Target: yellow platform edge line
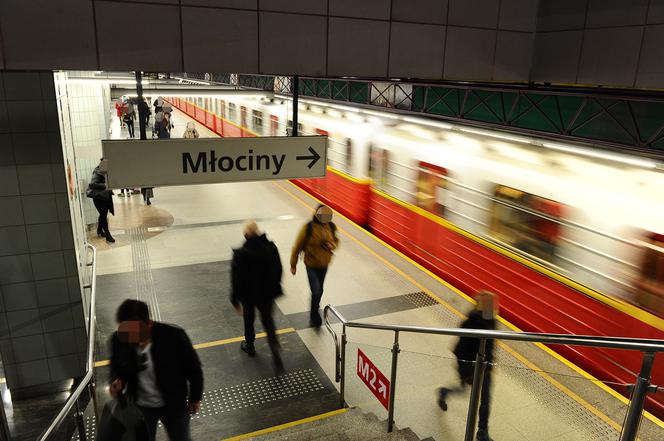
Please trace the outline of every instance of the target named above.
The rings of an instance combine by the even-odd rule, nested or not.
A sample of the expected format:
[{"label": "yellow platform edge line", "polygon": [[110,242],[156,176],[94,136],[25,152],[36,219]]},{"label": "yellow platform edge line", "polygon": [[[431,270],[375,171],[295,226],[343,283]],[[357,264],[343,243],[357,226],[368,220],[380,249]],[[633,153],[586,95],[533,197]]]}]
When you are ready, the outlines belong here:
[{"label": "yellow platform edge line", "polygon": [[[202,349],[224,345],[244,341],[244,336],[239,336],[241,337],[236,337],[225,339],[201,343],[192,346],[196,349]],[[286,328],[280,329],[275,331],[277,335],[286,334],[296,332],[296,329],[291,327],[292,328]],[[94,367],[96,368],[110,365],[110,360],[102,360],[95,362]],[[264,332],[256,334],[256,338],[265,338],[268,334]]]},{"label": "yellow platform edge line", "polygon": [[248,433],[225,439],[221,441],[237,441],[282,430],[331,417],[342,414],[349,410],[345,408],[344,408],[294,421]]},{"label": "yellow platform edge line", "polygon": [[[335,211],[335,213],[364,233],[440,283],[471,303],[476,304],[475,300],[398,250],[360,226],[342,214]],[[596,378],[561,355],[540,343],[535,343],[535,345],[556,359],[623,403],[627,404],[629,400]],[[430,297],[447,308],[456,315],[460,317],[466,316],[404,273],[358,240],[339,228],[345,234],[367,251],[376,257],[416,286],[421,289]],[[565,393],[570,390],[546,374],[529,360],[525,365],[534,370],[553,385]],[[610,420],[608,416],[576,394],[567,394],[595,415],[597,411]],[[664,428],[664,422],[649,412],[644,410],[644,416],[658,426]],[[524,332],[502,317],[498,317],[499,322],[516,332]],[[321,201],[292,182],[288,181],[292,186],[307,196],[321,203]],[[276,183],[283,190],[308,208],[313,210],[305,202]],[[527,360],[512,350],[507,350],[519,360]]]}]

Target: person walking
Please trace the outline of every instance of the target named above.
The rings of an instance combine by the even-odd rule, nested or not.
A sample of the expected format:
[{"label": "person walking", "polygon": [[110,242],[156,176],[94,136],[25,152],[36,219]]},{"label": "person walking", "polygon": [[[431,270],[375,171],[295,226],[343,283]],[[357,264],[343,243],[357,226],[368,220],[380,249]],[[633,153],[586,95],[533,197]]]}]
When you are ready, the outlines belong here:
[{"label": "person walking", "polygon": [[97,234],[100,237],[105,237],[106,241],[113,244],[115,241],[110,232],[108,224],[108,212],[114,215],[113,192],[107,188],[106,181],[106,174],[104,158],[100,158],[100,164],[94,169],[86,192],[86,196],[92,199],[99,215],[98,219]]},{"label": "person walking", "polygon": [[161,117],[159,121],[156,125],[155,129],[157,133],[157,137],[160,139],[170,139],[170,135],[172,124],[171,126],[170,115],[169,113],[160,112]]},{"label": "person walking", "polygon": [[237,312],[243,316],[245,341],[241,343],[241,349],[252,357],[256,355],[254,322],[255,318],[255,311],[258,310],[273,358],[275,370],[279,376],[284,370],[283,364],[279,351],[279,345],[275,330],[275,325],[272,313],[275,299],[283,294],[281,285],[282,267],[280,256],[276,245],[260,232],[256,222],[251,221],[246,224],[244,231],[245,242],[240,248],[234,249],[231,267],[231,302]]},{"label": "person walking", "polygon": [[199,134],[197,130],[193,121],[189,121],[191,122],[187,122],[186,128],[183,134],[183,138],[188,139],[190,139],[199,138]]},{"label": "person walking", "polygon": [[199,412],[203,393],[203,374],[200,361],[186,332],[181,328],[151,320],[147,304],[138,300],[127,299],[121,304],[116,313],[117,330],[111,337],[110,387],[109,392],[114,399],[123,393],[132,398],[144,416],[148,427],[150,441],[155,440],[158,421],[163,423],[170,441],[190,441],[190,415]]},{"label": "person walking", "polygon": [[151,112],[150,107],[147,102],[145,98],[142,98],[142,100],[139,100],[138,105],[139,111],[139,115],[142,113],[144,120],[143,119],[145,128],[146,126],[146,132],[149,125],[149,121],[151,116]]},{"label": "person walking", "polygon": [[130,139],[134,139],[135,135],[134,121],[135,117],[135,111],[133,103],[129,100],[126,105],[122,119],[126,125],[128,129]]},{"label": "person walking", "polygon": [[300,254],[304,252],[304,262],[311,291],[310,325],[319,329],[323,322],[319,311],[323,291],[323,287],[328,268],[339,242],[336,232],[336,226],[332,221],[333,213],[329,207],[321,204],[316,209],[312,220],[303,226],[296,239],[292,252],[290,261],[291,273],[295,275]]},{"label": "person walking", "polygon": [[125,106],[124,99],[124,97],[120,97],[115,103],[116,114],[120,123],[121,128],[124,127],[123,118]]},{"label": "person walking", "polygon": [[[473,384],[475,361],[479,350],[480,340],[472,337],[461,337],[453,351],[457,359],[458,374],[460,379],[460,384],[452,387],[442,387],[438,389],[438,405],[444,411],[448,410],[447,396],[465,391],[466,387]],[[478,294],[477,308],[470,313],[465,321],[461,324],[461,328],[468,329],[495,330],[496,326],[495,319],[498,308],[498,299],[492,292],[483,291]],[[494,339],[487,339],[485,350],[485,358],[488,363],[481,388],[477,441],[493,441],[488,432],[488,421],[490,410],[490,405],[492,370],[491,365],[494,354]]]}]

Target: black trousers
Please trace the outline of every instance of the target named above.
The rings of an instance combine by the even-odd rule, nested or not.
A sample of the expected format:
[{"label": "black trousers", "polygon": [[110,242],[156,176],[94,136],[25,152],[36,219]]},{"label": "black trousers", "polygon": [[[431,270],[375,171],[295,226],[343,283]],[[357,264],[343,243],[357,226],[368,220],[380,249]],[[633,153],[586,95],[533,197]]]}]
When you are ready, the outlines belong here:
[{"label": "black trousers", "polygon": [[270,347],[273,353],[278,349],[278,344],[272,312],[274,302],[271,300],[269,301],[260,303],[242,302],[245,333],[245,340],[249,343],[253,343],[255,340],[255,331],[254,327],[255,315],[256,309],[259,312],[261,321],[266,332]]},{"label": "black trousers", "polygon": [[190,417],[187,405],[184,403],[177,406],[167,406],[159,408],[139,407],[145,418],[148,428],[149,437],[150,441],[155,441],[158,421],[161,421],[168,435],[169,441],[190,441],[190,428],[189,430]]},{"label": "black trousers", "polygon": [[104,202],[93,198],[93,202],[99,214],[97,232],[106,235],[111,235],[108,227],[108,218],[107,220],[109,210],[108,205]]},{"label": "black trousers", "polygon": [[306,267],[307,274],[311,292],[310,323],[315,326],[322,326],[322,320],[319,309],[320,309],[320,303],[323,293],[323,286],[327,271],[327,267],[321,268]]},{"label": "black trousers", "polygon": [[[492,372],[491,365],[488,365],[484,374],[480,398],[478,429],[488,431],[488,423],[490,411],[491,392]],[[468,361],[458,360],[458,369],[461,381],[461,385],[457,387],[449,389],[449,393],[457,393],[465,391],[467,385],[472,387],[474,372],[474,363]]]},{"label": "black trousers", "polygon": [[131,138],[134,138],[135,131],[134,128],[134,121],[132,120],[130,120],[126,122],[128,128],[129,134]]}]

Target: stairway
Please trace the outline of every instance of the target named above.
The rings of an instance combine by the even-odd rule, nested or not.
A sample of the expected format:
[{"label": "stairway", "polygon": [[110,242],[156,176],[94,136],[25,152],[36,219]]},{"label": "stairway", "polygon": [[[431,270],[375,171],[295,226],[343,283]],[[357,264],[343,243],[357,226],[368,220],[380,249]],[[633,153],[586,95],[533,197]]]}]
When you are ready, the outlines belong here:
[{"label": "stairway", "polygon": [[352,408],[341,414],[274,432],[247,439],[254,440],[304,441],[316,440],[327,441],[377,441],[381,440],[394,441],[433,441],[433,437],[422,440],[409,428],[399,430],[395,427],[393,433],[387,433],[387,423],[378,419],[373,413],[364,414],[359,408]]}]

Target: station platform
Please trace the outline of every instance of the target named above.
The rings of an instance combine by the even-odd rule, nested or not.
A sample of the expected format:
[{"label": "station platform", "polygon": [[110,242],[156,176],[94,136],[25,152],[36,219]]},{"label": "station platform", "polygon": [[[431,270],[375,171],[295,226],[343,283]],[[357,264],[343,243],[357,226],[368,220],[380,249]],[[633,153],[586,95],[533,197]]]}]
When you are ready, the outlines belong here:
[{"label": "station platform", "polygon": [[[334,381],[334,343],[327,331],[310,328],[308,321],[309,288],[302,263],[294,277],[287,270],[291,248],[299,228],[310,219],[317,200],[287,181],[157,188],[151,206],[144,205],[140,195],[115,199],[116,217],[109,217],[111,231],[118,242],[110,244],[92,235],[88,240],[98,248],[98,325],[97,360],[98,385],[105,385],[108,374],[108,338],[115,328],[114,311],[124,298],[139,298],[149,303],[154,319],[175,324],[187,330],[204,365],[205,393],[201,413],[192,419],[193,440],[245,439],[331,413],[340,408],[338,386]],[[546,347],[522,343],[499,344],[493,374],[490,434],[496,440],[617,440],[626,411],[626,400]],[[472,300],[340,215],[335,215],[341,242],[327,276],[322,304],[333,304],[349,319],[369,322],[454,328],[473,306]],[[402,335],[394,417],[398,427],[409,427],[420,439],[453,440],[463,439],[469,394],[449,399],[449,411],[443,413],[436,402],[436,388],[458,383],[453,352],[454,339],[440,336]],[[275,376],[265,338],[257,339],[258,356],[251,359],[240,350],[244,326],[229,302],[229,271],[232,248],[241,245],[243,224],[252,218],[278,246],[285,270],[283,281],[285,295],[276,300],[275,318],[280,335],[286,374]],[[358,349],[365,353],[384,374],[389,377],[391,334],[353,328],[349,330],[346,403],[385,420],[387,412],[355,374]],[[641,423],[640,440],[664,440],[664,423],[649,415]],[[190,118],[174,109],[175,138]],[[202,138],[216,135],[196,124]],[[127,137],[118,124],[113,137]],[[510,324],[501,319],[502,329],[513,329]],[[161,428],[158,439],[167,439]]]}]

